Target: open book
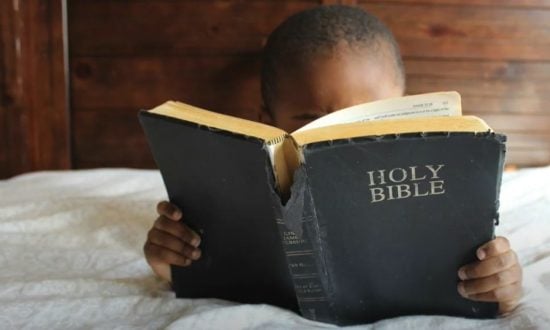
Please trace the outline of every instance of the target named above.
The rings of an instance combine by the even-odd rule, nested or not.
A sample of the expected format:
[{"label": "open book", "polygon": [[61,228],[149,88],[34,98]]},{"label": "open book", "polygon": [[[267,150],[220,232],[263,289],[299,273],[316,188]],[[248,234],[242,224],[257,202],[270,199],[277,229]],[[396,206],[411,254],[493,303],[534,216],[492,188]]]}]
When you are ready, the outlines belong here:
[{"label": "open book", "polygon": [[331,113],[291,133],[263,124],[212,112],[177,102],[167,102],[149,111],[141,111],[139,117],[164,180],[170,200],[182,209],[185,223],[201,234],[203,257],[189,267],[171,267],[177,297],[214,297],[249,303],[270,303],[301,312],[306,318],[341,324],[356,324],[406,314],[438,314],[484,317],[495,316],[497,304],[474,302],[462,298],[456,290],[458,267],[475,260],[475,249],[492,238],[498,218],[498,195],[504,155],[504,136],[494,133],[487,124],[477,117],[461,115],[460,96],[455,92],[441,92],[372,102]]},{"label": "open book", "polygon": [[278,128],[264,124],[204,110],[184,103],[169,101],[148,112],[192,122],[209,127],[257,138],[263,140],[267,148],[279,188],[282,193],[288,194],[292,179],[292,175],[303,159],[301,150],[305,145],[319,142],[367,136],[378,136],[388,134],[398,134],[414,132],[482,132],[490,130],[489,126],[481,119],[471,116],[462,116],[460,95],[456,92],[437,92],[383,100],[362,104],[334,112],[318,119],[290,134]]}]

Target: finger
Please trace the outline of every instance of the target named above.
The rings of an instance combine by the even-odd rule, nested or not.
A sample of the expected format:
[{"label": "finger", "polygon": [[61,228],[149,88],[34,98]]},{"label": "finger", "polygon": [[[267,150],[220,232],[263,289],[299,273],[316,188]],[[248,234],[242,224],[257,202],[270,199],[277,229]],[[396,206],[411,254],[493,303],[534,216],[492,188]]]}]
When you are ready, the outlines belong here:
[{"label": "finger", "polygon": [[191,260],[171,250],[155,244],[148,242],[145,245],[144,249],[149,257],[147,260],[151,265],[156,264],[166,263],[179,266],[187,266],[191,264]]},{"label": "finger", "polygon": [[171,265],[166,263],[149,263],[154,273],[161,278],[169,282],[172,282],[171,275]]},{"label": "finger", "polygon": [[517,282],[521,282],[522,273],[520,265],[515,265],[508,269],[485,278],[476,279],[459,282],[458,287],[458,291],[462,296],[467,297],[471,295],[478,294],[491,291],[501,287],[504,287],[513,283]]},{"label": "finger", "polygon": [[157,204],[157,212],[159,215],[163,215],[167,217],[172,220],[176,221],[181,219],[182,215],[182,213],[177,206],[167,201],[162,201]]},{"label": "finger", "polygon": [[479,260],[482,260],[486,258],[499,255],[504,253],[510,250],[510,244],[508,240],[504,237],[499,236],[483,245],[477,249],[476,254]]},{"label": "finger", "polygon": [[498,302],[509,303],[515,301],[517,301],[521,298],[522,292],[521,282],[516,282],[509,285],[492,290],[488,292],[481,293],[468,296],[467,298],[472,300],[486,302]]},{"label": "finger", "polygon": [[187,225],[170,220],[164,216],[159,216],[155,222],[153,227],[170,234],[195,247],[197,247],[200,245],[201,239],[199,235],[188,227]]},{"label": "finger", "polygon": [[462,280],[481,278],[490,276],[509,268],[518,263],[516,255],[514,251],[510,250],[508,252],[496,256],[490,257],[484,260],[475,262],[471,264],[461,267],[458,272],[458,277]]},{"label": "finger", "polygon": [[148,236],[148,241],[156,245],[164,247],[169,249],[177,253],[181,254],[190,259],[195,260],[199,259],[201,254],[201,250],[186,243],[174,236],[170,234],[159,230],[154,228],[149,231]]},{"label": "finger", "polygon": [[499,303],[499,314],[504,315],[511,312],[519,305],[520,299],[522,294],[520,294],[520,296],[516,299],[510,301],[500,302]]}]

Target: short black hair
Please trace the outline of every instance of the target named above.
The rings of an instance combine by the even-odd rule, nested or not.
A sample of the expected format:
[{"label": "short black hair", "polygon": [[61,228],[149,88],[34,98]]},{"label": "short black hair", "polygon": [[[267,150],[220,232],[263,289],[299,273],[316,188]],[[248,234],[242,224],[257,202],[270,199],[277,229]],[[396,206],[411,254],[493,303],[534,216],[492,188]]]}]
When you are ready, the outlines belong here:
[{"label": "short black hair", "polygon": [[385,43],[393,56],[396,70],[396,80],[404,89],[405,83],[405,74],[399,48],[391,31],[375,16],[359,8],[342,5],[323,5],[300,12],[289,17],[271,33],[264,48],[261,76],[261,88],[263,107],[271,113],[271,106],[276,95],[278,70],[290,64],[310,60],[311,56],[332,50],[343,40],[351,47],[356,48],[367,47],[376,51]]}]

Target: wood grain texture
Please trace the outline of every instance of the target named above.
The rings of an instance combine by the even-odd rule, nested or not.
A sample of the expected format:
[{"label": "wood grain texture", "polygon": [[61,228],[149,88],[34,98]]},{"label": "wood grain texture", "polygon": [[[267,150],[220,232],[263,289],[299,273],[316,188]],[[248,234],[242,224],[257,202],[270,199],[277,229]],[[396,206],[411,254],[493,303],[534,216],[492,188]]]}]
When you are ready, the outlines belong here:
[{"label": "wood grain texture", "polygon": [[258,73],[260,69],[260,61],[258,57],[250,56],[233,56],[185,57],[121,57],[83,57],[73,60],[71,67],[71,89],[74,110],[90,109],[131,108],[136,109],[151,108],[167,100],[180,100],[204,108],[220,112],[227,113],[251,119],[256,119],[260,104],[260,90]]},{"label": "wood grain texture", "polygon": [[[419,4],[442,5],[453,5],[462,6],[466,5],[471,6],[482,6],[501,7],[524,8],[550,8],[550,0],[384,0],[385,3]],[[358,2],[368,2],[363,0]]]},{"label": "wood grain texture", "polygon": [[537,8],[523,8],[468,6],[442,6],[426,4],[382,3],[363,2],[361,7],[380,17],[393,31],[399,43],[404,56],[410,56],[434,58],[465,58],[491,60],[547,60],[550,53],[550,40],[548,33],[550,26],[550,10],[544,10]]},{"label": "wood grain texture", "polygon": [[[181,100],[208,109],[252,119],[256,118],[260,105],[258,72],[260,67],[260,58],[253,56],[165,57],[80,57],[72,62],[71,71],[73,105],[76,109],[121,108],[125,107],[142,108],[151,108],[169,99]],[[493,62],[466,60],[427,60],[410,59],[405,61],[409,95],[440,90],[458,90],[463,97],[464,109],[472,113],[501,112],[531,113],[544,111],[543,105],[550,102],[550,62],[540,63],[518,62]]]},{"label": "wood grain texture", "polygon": [[[259,52],[270,31],[287,16],[300,10],[312,7],[320,1],[256,1],[252,2],[230,1],[188,1],[176,2],[163,0],[157,1],[90,1],[79,0],[69,2],[69,18],[72,55],[131,55],[136,53],[163,54],[218,54]],[[455,6],[377,1],[359,1],[359,5],[381,18],[394,32],[400,44],[404,56],[456,58],[469,58],[503,60],[545,60],[550,50],[550,40],[547,35],[550,27],[550,11],[528,7],[520,8],[501,6]]]},{"label": "wood grain texture", "polygon": [[152,107],[169,99],[177,99],[209,109],[256,120],[260,109],[259,76],[261,49],[272,29],[290,14],[323,3],[357,4],[378,16],[392,29],[401,46],[407,71],[408,93],[414,94],[439,90],[457,90],[462,94],[464,112],[481,116],[498,131],[509,135],[507,163],[523,166],[550,164],[550,110],[547,106],[550,96],[550,0],[401,0],[357,1],[353,0],[287,1],[233,1],[211,0],[206,1],[138,0],[97,1],[71,0],[68,9],[71,64],[70,69],[75,167],[112,166],[154,166],[136,118],[137,109]]},{"label": "wood grain texture", "polygon": [[10,3],[6,2],[0,2],[0,98],[0,179],[8,177],[14,173],[14,168],[18,165],[12,154],[14,149],[17,150],[17,143],[10,143],[10,137],[15,134],[11,131],[19,126],[19,118],[13,115],[13,111],[15,99],[13,82],[14,78],[13,66],[15,54],[14,49],[15,45],[9,41],[13,40],[14,30],[14,23],[10,16],[13,10]]},{"label": "wood grain texture", "polygon": [[[180,1],[166,0],[68,1],[71,111],[67,108],[64,76],[61,1],[46,0],[38,2],[0,1],[0,178],[37,169],[104,166],[150,167],[155,166],[136,118],[137,109],[152,107],[169,99],[178,99],[206,108],[255,120],[260,109],[259,76],[261,49],[272,29],[290,14],[321,4],[357,4],[382,18],[394,32],[405,56],[409,94],[438,90],[457,90],[462,93],[464,113],[482,116],[496,129],[509,135],[508,163],[524,165],[550,164],[550,128],[548,104],[550,93],[550,0],[389,0],[367,1],[351,0],[249,1],[199,0]],[[74,156],[71,164],[71,139]]]},{"label": "wood grain texture", "polygon": [[68,12],[69,26],[69,35],[71,42],[71,54],[75,56],[86,55],[103,56],[145,54],[169,55],[182,54],[228,54],[259,53],[270,32],[288,16],[296,12],[318,5],[320,1],[209,1],[202,0],[184,1],[157,0],[153,1],[119,1],[101,0],[97,1],[75,0],[69,2]]},{"label": "wood grain texture", "polygon": [[70,168],[68,112],[66,101],[65,74],[63,51],[62,1],[38,1],[40,2],[3,1],[0,7],[2,54],[0,65],[2,69],[1,88],[0,121],[3,155],[0,159],[0,179],[19,173],[36,170]]},{"label": "wood grain texture", "polygon": [[144,135],[137,118],[138,111],[134,109],[114,109],[110,111],[89,111],[76,113],[73,118],[74,134],[74,149],[73,160],[75,168],[112,167],[146,167],[151,168],[156,167]]},{"label": "wood grain texture", "polygon": [[506,114],[496,113],[494,114],[484,114],[482,118],[492,127],[496,130],[497,129],[504,132],[521,132],[544,133],[549,133],[550,121],[550,113],[532,114]]},{"label": "wood grain texture", "polygon": [[[133,109],[111,109],[110,111],[98,110],[91,110],[79,112],[73,119],[75,130],[75,150],[74,159],[76,168],[87,168],[99,166],[116,166],[147,167],[154,166],[154,162],[149,153],[147,143],[137,120],[137,111]],[[543,157],[550,154],[550,133],[548,129],[550,122],[550,114],[527,116],[522,115],[492,114],[483,117],[496,131],[505,132],[508,138],[507,147],[506,163],[522,166],[544,165],[548,161]],[[520,122],[522,129],[512,123]],[[528,156],[532,150],[533,157]]]}]

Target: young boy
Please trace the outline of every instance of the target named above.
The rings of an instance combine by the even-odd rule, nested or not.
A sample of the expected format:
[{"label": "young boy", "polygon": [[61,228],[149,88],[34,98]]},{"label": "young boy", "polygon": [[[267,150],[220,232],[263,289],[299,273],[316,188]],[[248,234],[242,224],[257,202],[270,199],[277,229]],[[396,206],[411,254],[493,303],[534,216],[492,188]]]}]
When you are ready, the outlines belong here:
[{"label": "young boy", "polygon": [[[317,118],[336,110],[362,103],[403,95],[405,88],[405,75],[398,47],[390,31],[375,17],[359,9],[345,6],[321,6],[294,15],[281,24],[270,36],[265,49],[261,86],[264,107],[259,120],[290,132]],[[506,238],[498,237],[478,248],[477,253],[478,260],[457,270],[460,280],[457,289],[461,295],[472,300],[498,302],[501,313],[508,313],[516,307],[521,296],[522,269]],[[157,206],[158,217],[149,233],[144,248],[146,259],[156,274],[166,280],[171,281],[170,264],[185,266],[200,258],[200,237],[185,225],[185,217],[175,205],[162,201]]]}]

